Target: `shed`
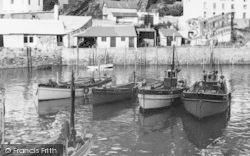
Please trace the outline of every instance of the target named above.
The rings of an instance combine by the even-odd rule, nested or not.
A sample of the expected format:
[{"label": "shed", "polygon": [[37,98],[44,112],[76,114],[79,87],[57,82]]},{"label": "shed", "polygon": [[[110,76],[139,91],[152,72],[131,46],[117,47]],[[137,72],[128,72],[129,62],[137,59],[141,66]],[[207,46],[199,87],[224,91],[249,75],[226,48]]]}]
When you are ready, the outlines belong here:
[{"label": "shed", "polygon": [[95,46],[99,48],[108,48],[112,47],[123,48],[133,48],[137,47],[137,37],[136,32],[134,26],[104,26],[102,27],[98,26],[94,26],[96,27],[91,27],[86,30],[82,33],[75,35],[83,44],[84,47],[88,47]]},{"label": "shed", "polygon": [[182,40],[182,36],[179,32],[174,29],[159,29],[159,33],[160,45],[163,46],[170,46],[172,45],[173,37],[174,36],[175,36],[176,44],[176,46],[181,46]]}]

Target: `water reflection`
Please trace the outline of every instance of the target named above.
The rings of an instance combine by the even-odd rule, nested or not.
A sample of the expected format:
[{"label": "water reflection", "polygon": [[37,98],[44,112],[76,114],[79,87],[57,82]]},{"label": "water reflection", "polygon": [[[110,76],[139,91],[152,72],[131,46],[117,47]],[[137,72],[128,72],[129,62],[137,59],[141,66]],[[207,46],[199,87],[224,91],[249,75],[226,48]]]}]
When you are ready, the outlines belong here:
[{"label": "water reflection", "polygon": [[153,131],[163,131],[167,129],[170,125],[170,118],[172,114],[172,108],[167,108],[163,110],[158,110],[151,112],[143,113],[139,113],[139,120],[141,132],[145,133],[149,133]]},{"label": "water reflection", "polygon": [[187,139],[196,147],[200,149],[205,149],[210,145],[214,143],[216,143],[215,140],[223,136],[223,133],[226,128],[228,120],[229,120],[229,110],[221,114],[200,120],[188,114],[182,116],[183,126],[183,128],[187,136]]},{"label": "water reflection", "polygon": [[[223,66],[223,72],[233,90],[232,97],[231,118],[227,121],[226,116],[218,116],[202,122],[198,121],[187,114],[181,105],[179,106],[150,114],[140,114],[138,103],[131,101],[114,103],[110,105],[96,106],[92,107],[92,98],[76,98],[76,112],[75,117],[77,133],[81,133],[87,130],[94,134],[94,141],[95,147],[92,152],[97,155],[128,155],[139,156],[150,155],[202,155],[201,151],[209,149],[220,149],[220,153],[224,153],[224,155],[248,155],[250,151],[250,120],[249,116],[250,110],[250,95],[250,65],[233,66]],[[57,71],[59,76],[59,81],[66,81],[70,79],[71,73],[73,67],[53,67],[52,70],[33,70],[29,74],[27,69],[16,69],[0,70],[0,85],[4,87],[4,91],[6,102],[6,138],[15,143],[37,142],[59,133],[62,120],[69,119],[70,105],[70,99],[43,102],[34,107],[32,94],[34,85],[40,82],[47,82],[49,79],[56,80]],[[134,66],[117,66],[111,71],[104,71],[113,77],[113,84],[121,84],[129,81],[133,81],[133,76]],[[165,66],[151,66],[143,67],[137,66],[137,71],[136,73],[139,78],[162,79],[164,75]],[[202,70],[202,66],[183,66],[181,76],[186,79],[188,84],[193,84],[200,76]],[[80,77],[88,77],[94,75],[98,77],[99,73],[96,71],[87,71],[85,67],[80,67],[75,74]],[[100,75],[103,75],[103,70]]]}]

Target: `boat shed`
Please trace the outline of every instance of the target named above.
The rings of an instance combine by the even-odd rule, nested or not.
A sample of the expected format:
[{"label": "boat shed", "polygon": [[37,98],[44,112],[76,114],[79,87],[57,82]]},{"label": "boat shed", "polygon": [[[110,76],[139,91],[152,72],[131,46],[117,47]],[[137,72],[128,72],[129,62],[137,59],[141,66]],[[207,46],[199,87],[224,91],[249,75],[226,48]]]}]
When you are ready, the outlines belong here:
[{"label": "boat shed", "polygon": [[56,20],[44,20],[12,19],[0,19],[0,46],[3,47],[20,48],[27,47],[31,47],[50,48],[58,46],[62,46],[63,44],[64,43],[57,39],[61,38],[64,34],[65,34],[63,22]]},{"label": "boat shed", "polygon": [[134,26],[104,26],[102,27],[98,26],[94,26],[96,27],[91,27],[87,29],[82,33],[77,34],[75,35],[78,39],[79,44],[81,41],[80,47],[88,47],[107,48],[113,48],[111,47],[118,48],[136,48],[137,46],[137,35]]},{"label": "boat shed", "polygon": [[174,29],[159,29],[159,35],[160,45],[163,46],[172,46],[173,36],[174,34],[175,36],[176,42],[176,46],[181,46],[182,42],[182,36],[179,32]]}]

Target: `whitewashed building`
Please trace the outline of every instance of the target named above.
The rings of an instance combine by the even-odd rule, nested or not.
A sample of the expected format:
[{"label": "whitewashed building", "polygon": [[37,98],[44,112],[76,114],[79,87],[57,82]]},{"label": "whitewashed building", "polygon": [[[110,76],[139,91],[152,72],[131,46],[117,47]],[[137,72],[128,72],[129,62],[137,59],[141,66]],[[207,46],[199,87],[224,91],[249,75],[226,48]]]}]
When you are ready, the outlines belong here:
[{"label": "whitewashed building", "polygon": [[181,46],[182,40],[182,36],[179,32],[174,29],[159,29],[159,33],[160,45],[163,46],[172,46],[173,36],[175,36],[175,41],[176,41],[175,45],[177,46]]},{"label": "whitewashed building", "polygon": [[0,19],[0,46],[2,47],[19,48],[29,47],[44,48],[50,48],[50,49],[57,46],[63,46],[64,44],[62,39],[64,34],[65,34],[64,27],[63,23],[61,21],[57,20],[41,20],[9,19]]},{"label": "whitewashed building", "polygon": [[118,48],[136,48],[137,46],[137,35],[134,26],[104,26],[102,27],[98,26],[94,26],[96,27],[91,27],[86,30],[82,33],[75,35],[79,40],[78,42],[85,42],[88,40],[94,41],[93,46],[95,46],[97,48],[113,48],[111,47]]},{"label": "whitewashed building", "polygon": [[88,28],[92,26],[92,17],[90,16],[70,16],[60,15],[58,20],[62,22],[64,26],[65,34],[63,37],[63,42],[65,47],[76,47],[78,43],[77,42],[77,38],[74,37],[74,35],[82,32]]},{"label": "whitewashed building", "polygon": [[33,12],[42,11],[43,9],[43,0],[0,0],[0,13],[4,14],[5,13],[11,13],[28,12]]},{"label": "whitewashed building", "polygon": [[235,18],[237,19],[241,19],[250,18],[250,0],[183,0],[183,15],[186,19],[197,18],[199,17],[204,18],[209,18],[217,15],[221,15],[230,12],[234,12],[235,14]]}]

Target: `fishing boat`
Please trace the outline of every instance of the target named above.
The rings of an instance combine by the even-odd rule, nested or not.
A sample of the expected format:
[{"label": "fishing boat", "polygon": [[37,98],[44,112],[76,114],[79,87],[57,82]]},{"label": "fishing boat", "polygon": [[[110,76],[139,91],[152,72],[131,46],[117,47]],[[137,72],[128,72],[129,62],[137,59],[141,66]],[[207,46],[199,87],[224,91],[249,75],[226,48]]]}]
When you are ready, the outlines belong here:
[{"label": "fishing boat", "polygon": [[94,88],[92,89],[93,97],[93,104],[96,105],[101,104],[105,104],[120,101],[124,100],[128,100],[135,96],[137,83],[131,82],[133,83],[129,83],[120,85],[106,87],[98,88]]},{"label": "fishing boat", "polygon": [[77,132],[75,130],[75,123],[74,119],[75,109],[75,87],[76,87],[74,83],[74,74],[72,71],[72,79],[70,89],[71,100],[70,115],[70,124],[66,119],[62,125],[61,133],[60,134],[53,137],[44,141],[37,143],[38,144],[42,144],[46,146],[49,146],[57,144],[62,144],[63,146],[63,152],[62,150],[63,156],[86,156],[88,155],[90,150],[93,143],[92,138],[92,134],[85,134],[81,136],[76,136]]},{"label": "fishing boat", "polygon": [[227,84],[226,81],[225,77],[223,76],[221,67],[218,63],[218,67],[220,68],[221,72],[220,77],[218,70],[216,70],[215,60],[214,58],[213,49],[211,46],[211,51],[210,64],[211,68],[209,71],[203,70],[203,79],[200,81],[195,82],[191,87],[183,92],[183,101],[185,110],[194,116],[201,119],[202,118],[211,116],[224,112],[229,108],[231,99],[231,94]]},{"label": "fishing boat", "polygon": [[164,81],[162,82],[158,82],[154,84],[150,84],[148,85],[147,86],[146,81],[142,82],[142,87],[139,87],[138,92],[138,97],[141,111],[144,111],[152,109],[157,109],[167,107],[171,105],[174,102],[181,97],[184,86],[184,81],[178,81],[178,80],[177,76],[180,71],[180,69],[175,66],[175,56],[174,58],[175,52],[175,44],[173,44],[173,54],[171,68],[166,71]]},{"label": "fishing boat", "polygon": [[100,70],[104,69],[108,69],[113,68],[114,65],[112,64],[100,64],[102,65],[92,66],[87,66],[87,70],[88,69],[92,70],[90,69],[95,70],[102,69]]},{"label": "fishing boat", "polygon": [[[52,100],[59,99],[70,98],[70,82],[59,83],[55,82],[54,82],[50,79],[48,83],[38,84],[37,88],[35,90],[35,97],[38,99],[35,99],[39,101],[48,100]],[[113,80],[109,77],[103,77],[98,79],[90,78],[83,80],[76,81],[76,97],[84,96],[85,95],[93,93],[91,92],[92,88],[104,85],[112,81]]]}]

